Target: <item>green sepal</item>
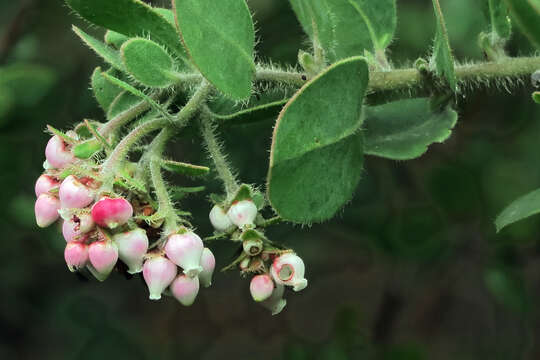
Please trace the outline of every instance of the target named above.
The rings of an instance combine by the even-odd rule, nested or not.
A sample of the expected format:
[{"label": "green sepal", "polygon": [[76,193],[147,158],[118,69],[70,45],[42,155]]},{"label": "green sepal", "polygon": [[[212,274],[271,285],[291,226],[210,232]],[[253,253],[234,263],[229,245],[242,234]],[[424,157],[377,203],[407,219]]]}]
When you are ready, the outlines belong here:
[{"label": "green sepal", "polygon": [[77,27],[73,25],[73,30],[81,39],[84,43],[101,57],[108,63],[115,68],[121,71],[125,71],[124,67],[121,60],[120,53],[116,50],[108,46],[102,42],[88,34],[83,31]]},{"label": "green sepal", "polygon": [[120,50],[123,62],[126,69],[137,81],[144,85],[149,87],[162,88],[167,87],[175,83],[174,63],[172,57],[158,44],[148,39],[134,38],[124,43]]},{"label": "green sepal", "polygon": [[252,240],[261,240],[265,242],[269,240],[264,236],[264,234],[254,229],[248,229],[244,231],[243,231],[240,237],[241,241]]},{"label": "green sepal", "polygon": [[179,31],[190,58],[205,78],[220,91],[230,97],[239,100],[248,98],[251,93],[252,83],[255,72],[255,67],[253,55],[255,40],[255,34],[251,14],[245,0],[230,0],[226,1],[204,0],[173,0],[173,6]]},{"label": "green sepal", "polygon": [[119,50],[121,48],[122,44],[129,40],[129,37],[126,36],[117,32],[111,30],[107,30],[104,36],[104,40],[106,44],[115,48]]},{"label": "green sepal", "polygon": [[74,144],[78,141],[77,140],[67,135],[63,132],[55,128],[50,125],[47,125],[47,129],[50,134],[59,136],[62,140],[68,144]]},{"label": "green sepal", "polygon": [[[252,187],[246,184],[241,184],[234,195],[231,201],[231,204],[239,201],[246,200],[252,200],[253,198],[253,191]],[[226,208],[230,207],[230,203]]]},{"label": "green sepal", "polygon": [[432,56],[430,60],[430,67],[440,77],[445,80],[452,91],[457,92],[457,78],[455,72],[454,60],[449,42],[447,30],[445,22],[440,5],[439,0],[433,0],[433,6],[436,19],[436,33],[434,43]]},{"label": "green sepal", "polygon": [[72,150],[74,156],[80,159],[89,159],[95,154],[103,149],[102,145],[98,140],[94,139],[90,139],[85,141],[74,146]]},{"label": "green sepal", "polygon": [[195,165],[187,163],[170,160],[162,160],[162,168],[168,171],[189,176],[194,177],[198,177],[205,176],[210,172],[210,168],[203,166]]},{"label": "green sepal", "polygon": [[267,192],[270,203],[278,215],[286,220],[298,223],[322,222],[332,217],[344,204],[350,200],[361,178],[363,161],[363,141],[362,134],[359,130],[362,123],[362,104],[369,80],[368,64],[363,57],[353,57],[335,63],[307,83],[294,95],[281,112],[274,130],[268,176]]}]

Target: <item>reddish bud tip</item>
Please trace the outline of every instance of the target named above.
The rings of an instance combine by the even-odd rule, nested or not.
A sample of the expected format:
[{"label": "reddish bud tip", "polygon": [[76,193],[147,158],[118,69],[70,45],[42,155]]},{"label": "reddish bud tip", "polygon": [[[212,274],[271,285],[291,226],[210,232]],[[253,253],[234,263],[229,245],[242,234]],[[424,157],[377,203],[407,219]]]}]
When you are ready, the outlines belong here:
[{"label": "reddish bud tip", "polygon": [[37,180],[35,186],[35,191],[36,197],[38,197],[42,194],[47,193],[51,190],[60,186],[60,182],[48,175],[44,174],[42,174]]},{"label": "reddish bud tip", "polygon": [[274,283],[270,275],[266,274],[261,274],[263,275],[258,275],[253,277],[250,284],[250,290],[252,297],[256,302],[260,302],[270,298],[274,289]]},{"label": "reddish bud tip", "polygon": [[45,154],[48,164],[55,168],[59,169],[64,167],[69,164],[74,162],[75,158],[67,148],[65,143],[59,136],[55,135],[49,141],[47,145],[45,150]]},{"label": "reddish bud tip", "polygon": [[117,198],[103,197],[93,205],[91,212],[94,222],[101,227],[106,227],[112,229],[124,224],[133,216],[133,209],[130,203],[123,198]]},{"label": "reddish bud tip", "polygon": [[83,267],[87,264],[89,258],[88,247],[86,244],[78,242],[71,242],[66,245],[64,253],[64,257],[67,265],[70,271],[73,272]]}]

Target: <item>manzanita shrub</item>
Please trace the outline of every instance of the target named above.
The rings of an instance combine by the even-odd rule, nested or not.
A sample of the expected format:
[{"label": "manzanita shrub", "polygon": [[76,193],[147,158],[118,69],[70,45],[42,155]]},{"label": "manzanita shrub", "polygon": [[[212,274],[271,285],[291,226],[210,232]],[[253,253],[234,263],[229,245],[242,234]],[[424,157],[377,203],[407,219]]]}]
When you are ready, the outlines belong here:
[{"label": "manzanita shrub", "polygon": [[[169,294],[186,306],[193,304],[201,287],[210,287],[216,260],[207,245],[213,240],[230,240],[240,256],[222,270],[238,269],[242,275],[251,277],[249,288],[253,299],[277,315],[285,306],[285,288],[298,292],[307,287],[304,262],[294,251],[265,236],[268,227],[281,221],[306,225],[331,219],[350,201],[363,173],[363,156],[368,155],[395,160],[411,160],[423,155],[431,144],[446,141],[458,119],[454,102],[479,86],[493,84],[506,89],[531,76],[537,86],[540,57],[510,58],[504,50],[514,22],[535,46],[540,46],[540,2],[536,0],[484,0],[491,27],[478,37],[486,58],[481,62],[459,65],[453,56],[439,0],[433,0],[435,34],[425,58],[416,59],[412,68],[395,68],[386,51],[395,36],[397,13],[396,0],[290,0],[291,7],[309,38],[309,45],[298,51],[298,64],[290,69],[255,57],[256,36],[252,16],[245,0],[173,0],[170,9],[152,7],[138,0],[66,0],[68,7],[91,24],[107,29],[103,41],[74,26],[75,33],[106,62],[106,68],[96,68],[91,77],[91,88],[104,113],[104,121],[85,119],[64,132],[48,126],[51,137],[45,150],[44,172],[36,182],[35,220],[41,228],[60,221],[66,243],[65,260],[70,271],[89,271],[101,282],[116,268],[132,274],[142,273],[153,301]],[[219,138],[219,127],[256,121],[276,115],[266,185],[241,183],[229,164]],[[179,206],[177,200],[186,194],[201,191],[205,187],[187,188],[169,185],[163,177],[167,171],[203,180],[211,171],[223,182],[223,194],[210,194],[209,219],[215,230],[214,234],[200,234],[194,229],[189,211]],[[163,156],[168,142],[187,129],[199,129],[214,169]],[[540,210],[540,189],[505,210],[496,222],[499,228]],[[539,102],[539,92],[534,92],[533,99]]]}]

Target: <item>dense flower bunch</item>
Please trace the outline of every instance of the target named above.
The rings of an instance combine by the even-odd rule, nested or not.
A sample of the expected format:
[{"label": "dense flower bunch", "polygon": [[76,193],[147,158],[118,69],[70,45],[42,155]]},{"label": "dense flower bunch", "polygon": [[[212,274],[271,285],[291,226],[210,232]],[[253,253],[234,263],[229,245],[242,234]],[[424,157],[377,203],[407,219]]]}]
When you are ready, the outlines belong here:
[{"label": "dense flower bunch", "polygon": [[[36,223],[40,227],[47,227],[58,221],[62,222],[62,233],[66,243],[64,257],[69,270],[73,272],[87,269],[98,281],[104,281],[115,268],[133,274],[141,273],[147,285],[150,299],[158,301],[164,293],[175,297],[182,305],[189,306],[194,302],[201,286],[210,287],[216,262],[213,252],[204,246],[203,240],[188,226],[167,227],[164,219],[155,216],[160,212],[151,196],[146,193],[134,190],[122,183],[120,177],[114,179],[114,185],[105,192],[102,178],[103,162],[93,158],[80,159],[74,155],[74,146],[87,141],[73,130],[63,134],[55,129],[45,151],[44,173],[37,179],[35,186],[36,199],[35,208]],[[253,299],[269,309],[274,314],[279,313],[287,303],[283,298],[284,286],[290,286],[297,292],[307,286],[303,261],[290,250],[277,247],[265,237],[261,229],[256,226],[265,222],[252,198],[257,195],[249,186],[241,185],[232,201],[222,201],[211,209],[209,218],[216,231],[212,239],[229,238],[242,244],[242,255],[226,268],[238,267],[243,275],[253,274],[250,289]],[[126,160],[123,164],[123,177],[135,182],[134,165]]]}]

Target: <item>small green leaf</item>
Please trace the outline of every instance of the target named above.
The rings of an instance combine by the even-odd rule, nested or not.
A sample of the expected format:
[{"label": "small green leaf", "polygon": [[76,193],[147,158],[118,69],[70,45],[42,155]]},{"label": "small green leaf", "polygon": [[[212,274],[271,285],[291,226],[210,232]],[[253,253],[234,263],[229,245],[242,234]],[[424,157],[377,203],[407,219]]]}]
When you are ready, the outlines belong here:
[{"label": "small green leaf", "polygon": [[537,103],[540,104],[540,91],[535,91],[532,95],[533,100]]},{"label": "small green leaf", "polygon": [[489,21],[491,28],[491,34],[495,34],[497,38],[504,39],[508,39],[511,34],[511,22],[509,16],[509,10],[507,5],[504,0],[486,0],[487,4],[487,10]]},{"label": "small green leaf", "polygon": [[155,109],[161,112],[165,117],[170,118],[170,114],[166,110],[162,108],[160,104],[159,104],[147,95],[141,91],[129,84],[115,77],[105,73],[102,75],[109,81],[113,84],[125,90],[135,96],[147,102]]},{"label": "small green leaf", "polygon": [[91,85],[93,92],[94,96],[99,104],[103,110],[107,112],[115,98],[122,92],[122,89],[117,86],[112,84],[102,75],[102,71],[100,67],[97,67],[94,71],[91,77]]},{"label": "small green leaf", "polygon": [[454,92],[457,91],[457,80],[455,72],[454,61],[450,46],[445,22],[440,5],[439,0],[433,0],[433,4],[436,20],[436,33],[434,42],[433,53],[430,62],[431,69],[434,69],[437,75],[445,79],[450,87]]},{"label": "small green leaf", "polygon": [[161,88],[169,86],[174,83],[174,63],[171,57],[161,46],[150,40],[140,38],[136,38],[128,41],[123,44],[121,50],[122,59],[128,72],[132,74],[134,78],[145,86]]},{"label": "small green leaf", "polygon": [[66,3],[75,11],[85,19],[96,25],[112,30],[130,37],[150,35],[152,39],[167,47],[183,60],[186,60],[186,54],[178,35],[176,28],[165,18],[154,9],[140,0],[66,0]]},{"label": "small green leaf", "polygon": [[88,159],[92,157],[96,153],[102,150],[102,145],[98,140],[94,139],[90,139],[74,146],[72,151],[75,157],[82,159]]},{"label": "small green leaf", "polygon": [[126,111],[127,111],[136,106],[141,102],[140,98],[134,95],[127,91],[122,91],[113,101],[109,107],[107,114],[107,119],[109,120]]},{"label": "small green leaf", "polygon": [[195,165],[187,163],[179,162],[171,160],[163,160],[162,165],[163,168],[168,171],[177,173],[189,176],[197,177],[204,176],[208,174],[210,170],[208,167]]},{"label": "small green leaf", "polygon": [[533,215],[540,213],[540,189],[537,189],[515,200],[498,215],[495,221],[495,225],[498,233],[503,228],[520,220],[525,219]]},{"label": "small green leaf", "polygon": [[253,56],[254,42],[254,28],[250,12],[244,0],[217,1],[213,0],[173,0],[174,9],[178,26],[184,43],[193,62],[207,80],[219,90],[234,99],[244,99],[250,96],[255,69]]},{"label": "small green leaf", "polygon": [[129,40],[129,37],[126,36],[117,32],[111,30],[107,30],[106,34],[105,32],[104,40],[106,44],[111,46],[117,49],[120,49],[123,43]]},{"label": "small green leaf", "polygon": [[73,31],[82,39],[84,43],[94,51],[108,63],[115,68],[121,71],[124,71],[124,67],[122,63],[120,55],[118,51],[108,46],[102,42],[91,36],[75,26],[73,26]]},{"label": "small green leaf", "polygon": [[367,108],[364,124],[364,148],[365,154],[373,155],[396,160],[407,160],[417,158],[426,152],[429,145],[436,142],[441,143],[451,135],[451,130],[457,122],[457,113],[449,107],[439,112],[433,112],[430,108],[430,100],[425,98],[396,101],[378,106]]},{"label": "small green leaf", "polygon": [[397,21],[395,0],[316,0],[291,0],[291,4],[303,28],[313,41],[317,37],[330,62],[356,55],[363,55],[366,49],[373,52],[382,51],[389,45],[393,38]]},{"label": "small green leaf", "polygon": [[526,35],[536,48],[540,49],[540,0],[505,0],[505,1],[509,8],[513,19],[517,24],[523,33]]},{"label": "small green leaf", "polygon": [[364,58],[354,57],[337,62],[303,86],[287,104],[281,112],[274,130],[267,187],[268,197],[272,206],[283,219],[299,223],[320,222],[329,219],[350,199],[361,177],[363,160],[363,148],[362,137],[358,133],[362,120],[362,103],[369,79],[368,65]]}]

